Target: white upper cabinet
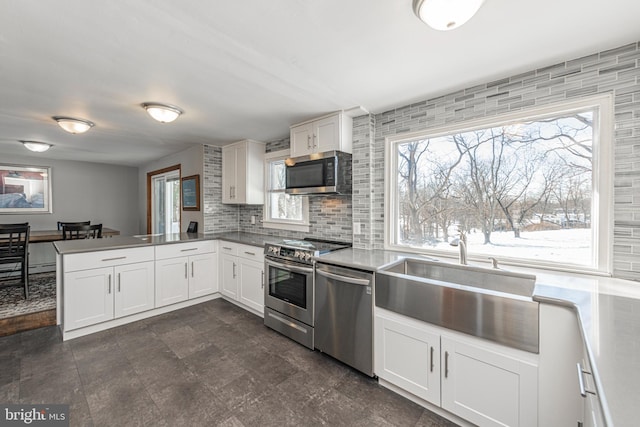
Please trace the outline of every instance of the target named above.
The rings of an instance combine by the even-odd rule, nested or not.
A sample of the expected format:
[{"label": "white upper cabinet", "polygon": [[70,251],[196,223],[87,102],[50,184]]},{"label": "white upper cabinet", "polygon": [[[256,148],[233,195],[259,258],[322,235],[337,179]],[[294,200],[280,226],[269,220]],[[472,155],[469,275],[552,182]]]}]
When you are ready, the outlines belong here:
[{"label": "white upper cabinet", "polygon": [[333,113],[333,114],[299,124],[290,127],[290,131],[291,157],[297,157],[322,152],[335,150],[352,153],[352,118],[342,113]]},{"label": "white upper cabinet", "polygon": [[222,182],[223,188],[222,203],[229,204],[264,204],[264,159],[265,145],[261,142],[250,140],[243,140],[222,148]]}]

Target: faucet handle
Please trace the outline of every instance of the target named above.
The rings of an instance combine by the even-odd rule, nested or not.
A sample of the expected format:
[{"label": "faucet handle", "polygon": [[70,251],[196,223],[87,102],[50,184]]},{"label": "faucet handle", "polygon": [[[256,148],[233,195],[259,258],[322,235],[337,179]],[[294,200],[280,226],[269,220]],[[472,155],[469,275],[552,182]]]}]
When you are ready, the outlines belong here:
[{"label": "faucet handle", "polygon": [[498,262],[498,260],[494,257],[489,257],[488,259],[492,261],[492,265],[494,269],[499,269]]}]

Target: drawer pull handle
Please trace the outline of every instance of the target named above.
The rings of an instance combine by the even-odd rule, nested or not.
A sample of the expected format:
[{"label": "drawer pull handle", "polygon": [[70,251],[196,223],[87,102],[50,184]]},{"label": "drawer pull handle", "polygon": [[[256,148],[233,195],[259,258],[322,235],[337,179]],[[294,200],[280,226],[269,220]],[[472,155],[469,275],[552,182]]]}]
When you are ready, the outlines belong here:
[{"label": "drawer pull handle", "polygon": [[430,348],[430,372],[433,372],[434,370],[434,348],[432,345]]},{"label": "drawer pull handle", "polygon": [[190,248],[188,249],[182,249],[181,252],[185,252],[190,251],[198,250],[198,248]]},{"label": "drawer pull handle", "polygon": [[245,251],[244,253],[251,256],[255,256],[256,254],[253,252],[249,252]]},{"label": "drawer pull handle", "polygon": [[225,250],[232,250],[232,248],[230,247],[223,247],[225,246],[221,247]]},{"label": "drawer pull handle", "polygon": [[596,392],[591,390],[586,389],[583,374],[591,375],[591,372],[584,370],[579,362],[577,364],[577,370],[578,378],[579,382],[580,394],[582,397],[586,397],[588,393],[589,394],[596,395]]},{"label": "drawer pull handle", "polygon": [[449,353],[446,350],[445,353],[445,378],[448,378],[449,367],[448,366]]},{"label": "drawer pull handle", "polygon": [[106,261],[112,261],[117,260],[126,259],[126,256],[120,256],[122,257],[117,257],[102,259],[101,261],[105,262]]}]

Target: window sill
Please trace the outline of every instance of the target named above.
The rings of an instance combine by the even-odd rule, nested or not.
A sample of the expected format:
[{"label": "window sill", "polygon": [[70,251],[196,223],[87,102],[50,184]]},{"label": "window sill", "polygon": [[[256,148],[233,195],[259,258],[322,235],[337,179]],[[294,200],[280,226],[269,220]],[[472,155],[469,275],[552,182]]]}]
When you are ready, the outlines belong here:
[{"label": "window sill", "polygon": [[310,226],[307,224],[289,223],[283,222],[279,222],[263,220],[262,224],[264,228],[265,228],[294,231],[303,232],[309,232]]}]

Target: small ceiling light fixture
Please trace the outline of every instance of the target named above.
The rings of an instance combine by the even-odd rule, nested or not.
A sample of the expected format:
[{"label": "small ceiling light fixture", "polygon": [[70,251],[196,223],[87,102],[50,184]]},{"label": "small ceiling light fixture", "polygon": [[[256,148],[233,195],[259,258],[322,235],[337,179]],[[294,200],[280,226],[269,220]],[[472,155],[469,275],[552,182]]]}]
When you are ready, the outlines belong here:
[{"label": "small ceiling light fixture", "polygon": [[54,119],[62,129],[69,133],[74,134],[79,134],[84,133],[92,127],[96,125],[92,122],[87,120],[61,116],[53,116],[52,119]]},{"label": "small ceiling light fixture", "polygon": [[168,123],[172,122],[178,118],[183,112],[180,108],[172,105],[159,103],[152,103],[142,103],[141,105],[147,112],[152,118],[159,122],[164,123]]},{"label": "small ceiling light fixture", "polygon": [[423,21],[431,27],[437,30],[445,31],[457,28],[465,23],[472,18],[482,5],[485,0],[413,0],[413,9],[415,14]]},{"label": "small ceiling light fixture", "polygon": [[44,152],[48,150],[48,149],[52,147],[52,144],[45,143],[43,142],[33,141],[22,140],[18,141],[20,142],[29,150],[35,152]]}]

